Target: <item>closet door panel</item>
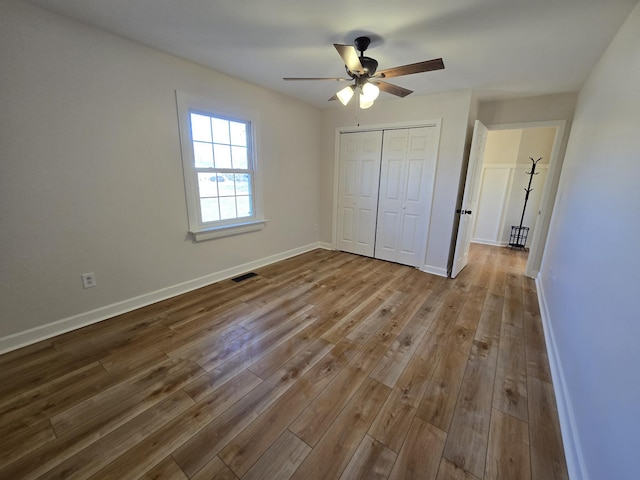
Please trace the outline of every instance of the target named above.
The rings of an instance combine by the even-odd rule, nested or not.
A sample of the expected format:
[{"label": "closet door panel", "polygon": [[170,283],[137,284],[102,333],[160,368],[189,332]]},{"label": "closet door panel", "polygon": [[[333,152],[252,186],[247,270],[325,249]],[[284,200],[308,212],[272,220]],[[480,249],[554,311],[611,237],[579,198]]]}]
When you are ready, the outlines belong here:
[{"label": "closet door panel", "polygon": [[379,207],[376,235],[375,257],[381,259],[395,262],[397,259],[398,243],[402,226],[402,211],[401,206],[405,190],[406,174],[406,153],[408,134],[408,129],[385,131],[383,138],[382,162],[380,182]]},{"label": "closet door panel", "polygon": [[[435,128],[424,127],[407,129],[385,131],[383,139],[382,172],[380,182],[380,196],[377,234],[377,238],[390,239],[383,245],[376,244],[375,257],[421,268],[423,263],[430,215],[438,140]],[[387,219],[391,217],[391,213],[395,214],[396,221],[392,226]],[[394,229],[393,233],[388,230]]]},{"label": "closet door panel", "polygon": [[376,258],[394,261],[395,253],[397,242],[399,221],[400,219],[398,213],[391,211],[382,211],[378,221],[384,224],[386,228],[379,229],[376,239]]},{"label": "closet door panel", "polygon": [[373,257],[374,252],[376,223],[378,203],[378,189],[380,170],[380,155],[382,143],[382,131],[375,132],[343,133],[340,138],[340,163],[338,194],[337,249],[344,251]]},{"label": "closet door panel", "polygon": [[415,240],[416,235],[419,230],[419,216],[411,214],[403,215],[402,228],[400,238],[400,251],[399,253],[407,255],[415,255],[417,246]]},{"label": "closet door panel", "polygon": [[354,218],[354,210],[351,208],[344,208],[343,212],[342,223],[341,235],[340,240],[343,242],[354,242],[353,227],[355,225]]},{"label": "closet door panel", "polygon": [[422,198],[423,182],[422,184],[423,170],[423,161],[421,160],[412,159],[408,161],[408,170],[409,170],[407,178],[406,193],[405,197],[407,202],[420,202]]},{"label": "closet door panel", "polygon": [[403,223],[401,228],[400,243],[396,260],[399,263],[420,267],[424,264],[434,186],[438,141],[435,128],[424,127],[410,129],[408,133],[408,146],[406,155],[407,175],[403,200],[401,207],[403,214]]}]

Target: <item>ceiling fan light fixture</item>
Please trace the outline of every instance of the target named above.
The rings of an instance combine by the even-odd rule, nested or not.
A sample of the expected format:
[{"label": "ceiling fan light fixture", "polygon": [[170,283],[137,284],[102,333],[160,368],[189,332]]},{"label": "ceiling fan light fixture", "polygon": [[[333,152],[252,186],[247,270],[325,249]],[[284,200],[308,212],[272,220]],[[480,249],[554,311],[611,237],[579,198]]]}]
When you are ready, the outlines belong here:
[{"label": "ceiling fan light fixture", "polygon": [[373,102],[378,97],[380,90],[378,86],[372,83],[366,82],[362,87],[361,97],[361,101],[368,102]]},{"label": "ceiling fan light fixture", "polygon": [[337,96],[341,103],[346,106],[349,102],[354,94],[354,85],[350,85],[346,87],[337,92],[336,96]]},{"label": "ceiling fan light fixture", "polygon": [[372,106],[375,100],[379,94],[379,88],[377,85],[367,82],[360,88],[359,103],[360,109],[366,109]]},{"label": "ceiling fan light fixture", "polygon": [[369,101],[365,100],[363,95],[360,95],[359,104],[360,109],[367,109],[371,107],[373,105],[374,101],[372,100]]}]

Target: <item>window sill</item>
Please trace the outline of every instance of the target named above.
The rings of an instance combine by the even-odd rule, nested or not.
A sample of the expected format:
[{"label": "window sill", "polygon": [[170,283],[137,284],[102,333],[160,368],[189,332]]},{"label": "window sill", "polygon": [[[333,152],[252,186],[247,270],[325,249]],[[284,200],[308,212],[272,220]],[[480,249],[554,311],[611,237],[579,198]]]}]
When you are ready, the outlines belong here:
[{"label": "window sill", "polygon": [[226,237],[260,230],[264,228],[267,220],[256,220],[240,224],[234,224],[208,228],[196,231],[191,231],[189,232],[196,242],[204,241],[212,239]]}]

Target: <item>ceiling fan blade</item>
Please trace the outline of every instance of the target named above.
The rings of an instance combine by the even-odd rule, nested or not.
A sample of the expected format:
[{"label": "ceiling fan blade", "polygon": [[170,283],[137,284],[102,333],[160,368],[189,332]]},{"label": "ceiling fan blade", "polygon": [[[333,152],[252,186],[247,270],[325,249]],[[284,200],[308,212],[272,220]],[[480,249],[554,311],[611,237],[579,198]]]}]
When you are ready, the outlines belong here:
[{"label": "ceiling fan blade", "polygon": [[329,97],[328,101],[333,101],[338,99],[337,94],[334,94],[330,99]]},{"label": "ceiling fan blade", "polygon": [[332,78],[324,77],[284,77],[283,80],[288,81],[304,81],[311,80],[315,81],[320,80],[343,81],[352,81],[352,79],[350,78],[346,78],[330,77]]},{"label": "ceiling fan blade", "polygon": [[386,92],[400,97],[404,97],[414,92],[413,91],[382,81],[377,80],[372,82],[378,86],[381,90]]},{"label": "ceiling fan blade", "polygon": [[424,72],[443,69],[445,68],[442,58],[441,58],[420,62],[392,68],[380,71],[376,75],[376,77],[383,78],[388,78]]},{"label": "ceiling fan blade", "polygon": [[350,72],[357,73],[363,73],[364,69],[359,59],[357,51],[354,46],[348,45],[334,44],[334,46],[340,55],[344,62]]}]

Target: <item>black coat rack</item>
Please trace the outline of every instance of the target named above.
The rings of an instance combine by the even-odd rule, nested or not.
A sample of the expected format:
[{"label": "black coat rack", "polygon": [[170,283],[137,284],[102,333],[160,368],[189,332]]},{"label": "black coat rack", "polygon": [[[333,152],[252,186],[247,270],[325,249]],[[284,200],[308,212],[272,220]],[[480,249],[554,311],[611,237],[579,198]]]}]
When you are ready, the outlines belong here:
[{"label": "black coat rack", "polygon": [[535,172],[537,163],[543,158],[541,157],[536,160],[530,157],[529,157],[532,163],[532,167],[530,172],[525,173],[530,176],[527,188],[525,188],[525,199],[519,226],[511,226],[511,233],[509,245],[510,248],[520,248],[525,249],[529,228],[530,227],[523,227],[523,223],[530,192],[533,190],[531,187],[533,176],[539,174]]}]

